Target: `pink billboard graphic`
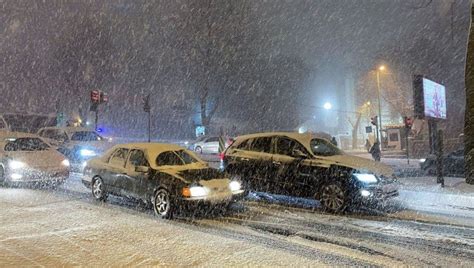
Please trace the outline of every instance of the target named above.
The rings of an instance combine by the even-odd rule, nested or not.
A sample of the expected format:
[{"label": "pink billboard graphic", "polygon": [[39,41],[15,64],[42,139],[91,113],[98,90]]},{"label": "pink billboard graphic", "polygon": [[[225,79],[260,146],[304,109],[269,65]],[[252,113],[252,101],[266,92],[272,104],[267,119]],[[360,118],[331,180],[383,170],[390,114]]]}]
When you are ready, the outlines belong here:
[{"label": "pink billboard graphic", "polygon": [[445,86],[434,82],[423,77],[423,84],[424,106],[424,114],[428,117],[442,119],[446,119],[446,99]]}]

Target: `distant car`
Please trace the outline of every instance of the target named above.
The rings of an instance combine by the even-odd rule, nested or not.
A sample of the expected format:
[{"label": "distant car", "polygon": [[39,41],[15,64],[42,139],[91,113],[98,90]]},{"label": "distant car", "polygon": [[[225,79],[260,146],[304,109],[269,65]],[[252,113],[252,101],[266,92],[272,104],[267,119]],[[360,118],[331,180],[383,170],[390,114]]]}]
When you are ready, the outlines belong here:
[{"label": "distant car", "polygon": [[316,137],[311,134],[303,134],[287,132],[279,133],[262,133],[237,137],[236,141],[226,150],[223,161],[225,170],[231,174],[239,175],[245,187],[250,190],[308,198],[314,198],[320,201],[324,209],[331,212],[341,212],[351,205],[356,204],[372,204],[399,195],[392,169],[384,164],[363,158],[348,155],[336,147],[328,140]]},{"label": "distant car", "polygon": [[240,181],[231,179],[228,175],[216,169],[210,167],[191,152],[177,145],[153,143],[115,145],[101,157],[95,158],[87,162],[82,181],[87,187],[91,188],[93,197],[97,200],[105,200],[108,194],[119,195],[141,200],[148,204],[152,204],[156,215],[163,218],[170,218],[181,209],[189,208],[201,203],[212,204],[228,204],[242,197],[244,193]]},{"label": "distant car", "polygon": [[[191,145],[191,149],[197,153],[202,154],[218,154],[219,152],[219,136],[204,136],[202,137],[201,137]],[[232,138],[225,137],[224,140],[224,149],[228,147],[233,140]]]},{"label": "distant car", "polygon": [[[443,171],[444,175],[453,176],[465,176],[465,168],[464,149],[459,149],[448,154],[443,157]],[[432,176],[437,174],[436,163],[436,156],[430,155],[424,159],[420,159],[420,167],[423,172],[427,175],[431,175]]]},{"label": "distant car", "polygon": [[38,136],[34,134],[13,132],[0,134],[0,185],[10,185],[28,183],[36,183],[57,185],[63,183],[69,176],[69,161],[60,153],[55,150]]},{"label": "distant car", "polygon": [[87,128],[77,127],[46,127],[39,130],[37,134],[45,139],[52,144],[58,147],[58,151],[62,153],[70,160],[72,165],[76,168],[82,168],[87,160],[101,154],[113,145],[93,130]]}]

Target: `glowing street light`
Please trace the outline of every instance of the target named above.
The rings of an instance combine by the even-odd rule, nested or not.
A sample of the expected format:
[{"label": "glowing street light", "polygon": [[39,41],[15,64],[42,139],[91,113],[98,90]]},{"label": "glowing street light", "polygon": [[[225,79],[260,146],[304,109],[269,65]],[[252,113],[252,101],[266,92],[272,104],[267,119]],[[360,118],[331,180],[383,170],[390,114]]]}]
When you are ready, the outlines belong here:
[{"label": "glowing street light", "polygon": [[326,102],[325,104],[324,102],[323,108],[327,110],[333,109],[332,108],[332,104],[330,102]]},{"label": "glowing street light", "polygon": [[385,66],[384,65],[380,65],[382,66],[378,66],[380,67],[378,68],[380,71],[384,71],[385,70]]}]

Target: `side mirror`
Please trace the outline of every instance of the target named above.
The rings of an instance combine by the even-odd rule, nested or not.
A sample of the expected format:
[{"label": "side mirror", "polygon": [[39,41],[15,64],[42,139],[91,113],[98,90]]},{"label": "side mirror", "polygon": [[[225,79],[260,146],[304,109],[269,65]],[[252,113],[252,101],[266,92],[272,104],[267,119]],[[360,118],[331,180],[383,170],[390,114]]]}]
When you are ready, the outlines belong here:
[{"label": "side mirror", "polygon": [[297,149],[295,151],[294,149],[292,153],[293,157],[298,158],[307,158],[307,155],[301,151]]},{"label": "side mirror", "polygon": [[143,166],[136,166],[135,169],[136,172],[147,173],[149,172],[149,167]]}]

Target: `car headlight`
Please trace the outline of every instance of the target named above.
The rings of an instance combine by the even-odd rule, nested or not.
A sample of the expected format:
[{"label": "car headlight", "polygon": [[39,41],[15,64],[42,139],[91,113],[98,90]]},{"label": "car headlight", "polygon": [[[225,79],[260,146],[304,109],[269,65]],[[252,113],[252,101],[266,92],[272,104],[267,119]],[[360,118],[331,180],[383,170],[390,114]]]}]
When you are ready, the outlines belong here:
[{"label": "car headlight", "polygon": [[201,186],[192,186],[194,187],[190,187],[190,193],[191,197],[206,196],[208,194],[207,189]]},{"label": "car headlight", "polygon": [[424,163],[426,160],[426,158],[421,158],[423,159],[419,159],[420,164],[421,163]]},{"label": "car headlight", "polygon": [[64,166],[69,167],[70,165],[70,163],[68,159],[65,159],[60,163]]},{"label": "car headlight", "polygon": [[81,149],[80,151],[80,155],[83,156],[95,156],[98,154],[95,151],[87,149]]},{"label": "car headlight", "polygon": [[358,180],[364,183],[377,183],[378,181],[375,175],[371,174],[353,174],[357,180]]},{"label": "car headlight", "polygon": [[12,169],[20,169],[25,167],[26,165],[26,164],[20,161],[13,160],[9,162],[9,167]]},{"label": "car headlight", "polygon": [[237,181],[231,181],[229,184],[229,189],[232,191],[237,191],[241,189],[241,183]]}]

